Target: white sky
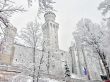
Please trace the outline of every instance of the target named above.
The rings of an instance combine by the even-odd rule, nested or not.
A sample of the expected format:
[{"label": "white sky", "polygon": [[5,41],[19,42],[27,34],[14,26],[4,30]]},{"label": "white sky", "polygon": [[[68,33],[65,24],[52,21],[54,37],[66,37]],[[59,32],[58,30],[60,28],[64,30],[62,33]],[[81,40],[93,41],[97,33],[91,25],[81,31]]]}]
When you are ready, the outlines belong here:
[{"label": "white sky", "polygon": [[[68,49],[70,45],[73,38],[72,36],[72,32],[74,31],[76,27],[76,23],[82,18],[89,18],[93,21],[99,23],[101,21],[102,17],[101,13],[97,8],[100,2],[104,0],[54,0],[57,2],[54,5],[54,6],[57,11],[56,13],[55,11],[56,17],[57,15],[56,20],[56,22],[59,23],[60,27],[59,28],[59,43],[60,49],[68,51]],[[35,19],[37,16],[37,8],[38,6],[36,1],[32,7],[27,10],[27,12],[21,13],[16,13],[12,16],[10,20],[13,25],[18,29],[18,31],[27,26],[26,25],[26,24],[31,21],[35,20]],[[18,5],[24,5],[25,8],[27,6],[26,1],[28,0],[14,0],[16,1]]]}]

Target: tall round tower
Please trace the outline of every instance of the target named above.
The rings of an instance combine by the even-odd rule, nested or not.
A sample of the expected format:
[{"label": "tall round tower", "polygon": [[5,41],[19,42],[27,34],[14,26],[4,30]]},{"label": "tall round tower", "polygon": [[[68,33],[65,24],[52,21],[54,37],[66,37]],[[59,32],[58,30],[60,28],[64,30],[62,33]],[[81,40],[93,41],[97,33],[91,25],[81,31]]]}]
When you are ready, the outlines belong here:
[{"label": "tall round tower", "polygon": [[44,16],[45,18],[45,22],[42,27],[43,33],[43,39],[45,42],[45,44],[44,45],[46,50],[54,50],[59,49],[58,40],[58,32],[59,24],[55,22],[55,19],[56,15],[52,12],[47,12],[47,14],[46,12]]}]

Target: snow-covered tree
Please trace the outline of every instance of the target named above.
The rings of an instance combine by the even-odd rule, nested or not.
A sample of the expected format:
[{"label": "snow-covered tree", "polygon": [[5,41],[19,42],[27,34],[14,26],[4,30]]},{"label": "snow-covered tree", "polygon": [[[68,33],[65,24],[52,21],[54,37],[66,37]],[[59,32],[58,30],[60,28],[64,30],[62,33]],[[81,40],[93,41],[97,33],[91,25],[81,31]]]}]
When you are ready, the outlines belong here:
[{"label": "snow-covered tree", "polygon": [[107,77],[109,80],[109,71],[108,66],[106,60],[106,56],[104,46],[104,39],[105,35],[103,30],[100,25],[93,23],[92,22],[90,19],[83,19],[79,21],[77,25],[77,32],[76,30],[77,37],[80,42],[80,44],[85,46],[93,50],[93,52],[97,54],[100,58],[102,61],[104,67],[106,71]]},{"label": "snow-covered tree", "polygon": [[[102,11],[102,15],[105,16],[104,18],[104,22],[105,20],[107,22],[107,26],[110,28],[110,14],[109,16],[110,12],[110,0],[105,0],[103,1],[99,4],[98,9]],[[106,16],[108,18],[105,18]]]},{"label": "snow-covered tree", "polygon": [[102,14],[104,15],[108,13],[110,10],[110,0],[105,0],[103,1],[99,4],[99,5],[98,9],[101,10],[102,10]]},{"label": "snow-covered tree", "polygon": [[4,33],[4,28],[5,28],[9,26],[9,22],[8,18],[11,16],[12,16],[13,13],[17,12],[21,11],[20,12],[25,10],[23,9],[22,6],[17,7],[14,3],[13,1],[9,0],[0,0],[0,25],[1,35],[5,34]]},{"label": "snow-covered tree", "polygon": [[1,22],[6,26],[7,26],[7,22],[9,22],[7,18],[11,16],[12,16],[13,13],[20,11],[24,11],[25,10],[21,7],[23,6],[17,7],[16,6],[13,1],[7,0],[0,0],[0,22]]},{"label": "snow-covered tree", "polygon": [[[52,0],[38,0],[38,4],[39,5],[38,10],[38,15],[42,13],[44,13],[48,11],[54,11],[56,9],[53,8],[53,4],[56,3]],[[37,0],[26,0],[28,1],[28,5],[29,7],[32,6],[33,1],[35,1],[36,3]]]},{"label": "snow-covered tree", "polygon": [[36,50],[38,46],[38,41],[41,35],[40,28],[40,24],[36,21],[34,22],[30,22],[27,26],[27,28],[22,29],[20,36],[20,38],[24,41],[26,45],[30,46],[33,50],[33,60],[34,68],[33,71],[34,69],[33,80],[34,78],[33,82],[34,82],[35,78],[35,56]]},{"label": "snow-covered tree", "polygon": [[[99,5],[98,9],[102,11],[102,15],[104,16],[104,20],[106,24],[107,29],[107,33],[106,31],[107,34],[107,38],[106,41],[107,47],[106,47],[108,54],[110,54],[110,50],[109,52],[110,47],[109,42],[110,44],[110,0],[105,0],[103,1],[99,4]],[[109,59],[110,59],[110,56],[106,57]],[[110,61],[110,60],[108,61],[109,63]],[[109,66],[110,68],[110,63]]]},{"label": "snow-covered tree", "polygon": [[35,48],[36,48],[39,36],[41,35],[40,24],[36,21],[32,22],[31,22],[27,24],[27,27],[22,29],[20,34],[19,37],[24,40],[25,44],[30,47]]}]

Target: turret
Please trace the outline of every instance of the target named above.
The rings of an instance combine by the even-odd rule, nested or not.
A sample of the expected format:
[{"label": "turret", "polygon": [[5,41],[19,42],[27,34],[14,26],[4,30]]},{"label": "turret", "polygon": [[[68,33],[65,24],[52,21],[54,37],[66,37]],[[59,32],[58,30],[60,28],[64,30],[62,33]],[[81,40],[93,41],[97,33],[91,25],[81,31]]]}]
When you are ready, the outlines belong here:
[{"label": "turret", "polygon": [[0,63],[3,64],[11,64],[13,59],[15,47],[14,46],[14,39],[16,35],[17,30],[14,26],[9,23],[8,25],[9,26],[5,28],[4,33],[4,39],[3,37],[2,42],[0,48],[1,48],[0,55]]},{"label": "turret", "polygon": [[45,16],[45,21],[55,21],[55,19],[56,15],[52,12],[47,12],[46,14],[45,12],[44,18]]},{"label": "turret", "polygon": [[46,50],[51,50],[49,49],[54,50],[59,49],[58,40],[58,32],[59,24],[55,22],[55,19],[56,15],[52,12],[47,12],[47,14],[46,12],[44,16],[45,18],[45,22],[42,27],[43,33],[43,40],[45,41],[45,45],[44,46]]}]

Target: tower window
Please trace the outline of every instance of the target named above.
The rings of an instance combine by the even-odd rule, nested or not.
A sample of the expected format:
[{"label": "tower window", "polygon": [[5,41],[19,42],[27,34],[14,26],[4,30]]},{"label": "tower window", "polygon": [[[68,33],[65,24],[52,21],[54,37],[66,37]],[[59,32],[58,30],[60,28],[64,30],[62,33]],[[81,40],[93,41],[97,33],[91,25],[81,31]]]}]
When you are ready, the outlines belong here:
[{"label": "tower window", "polygon": [[55,28],[55,24],[53,24],[54,29]]},{"label": "tower window", "polygon": [[51,28],[52,27],[52,23],[50,23]]},{"label": "tower window", "polygon": [[60,54],[63,56],[63,53]]},{"label": "tower window", "polygon": [[53,68],[55,68],[55,65],[52,65]]},{"label": "tower window", "polygon": [[48,24],[47,22],[47,26],[48,28]]}]

